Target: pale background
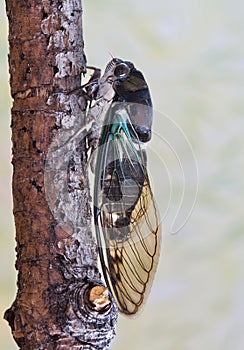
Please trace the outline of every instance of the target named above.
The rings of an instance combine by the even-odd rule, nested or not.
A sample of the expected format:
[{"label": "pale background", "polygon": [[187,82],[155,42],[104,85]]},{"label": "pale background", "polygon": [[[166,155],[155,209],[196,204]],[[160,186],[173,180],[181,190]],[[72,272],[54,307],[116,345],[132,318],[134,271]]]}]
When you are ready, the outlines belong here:
[{"label": "pale background", "polygon": [[[110,59],[110,54],[130,60],[143,71],[150,86],[156,110],[169,116],[187,136],[197,160],[199,173],[199,188],[196,206],[190,219],[178,233],[173,235],[169,232],[170,214],[166,219],[162,251],[156,278],[143,312],[135,319],[120,317],[116,338],[111,346],[112,350],[136,349],[171,350],[244,350],[244,218],[243,141],[244,135],[244,2],[236,0],[197,1],[189,0],[182,1],[136,0],[132,1],[84,0],[84,37],[88,64],[103,67]],[[0,267],[1,298],[0,305],[0,349],[13,350],[18,348],[11,338],[9,327],[2,319],[3,312],[15,298],[14,239],[11,192],[10,109],[11,101],[9,95],[7,57],[7,23],[3,0],[0,0],[0,66],[1,78],[0,107],[1,163],[0,182],[1,186],[0,217],[1,262]],[[188,184],[185,195],[187,204],[194,199],[194,170],[191,166],[191,154],[183,149],[177,154],[186,173]],[[163,149],[159,156],[166,160],[172,182],[172,191],[176,193],[182,189],[182,179],[179,171],[174,173],[175,166]],[[154,189],[162,198],[168,187],[159,173],[153,181]],[[154,126],[158,133],[164,133],[164,120],[156,114]],[[177,198],[173,197],[170,208],[171,216],[175,213]],[[172,132],[172,143],[178,142],[178,132]],[[152,173],[157,168],[152,163]]]}]

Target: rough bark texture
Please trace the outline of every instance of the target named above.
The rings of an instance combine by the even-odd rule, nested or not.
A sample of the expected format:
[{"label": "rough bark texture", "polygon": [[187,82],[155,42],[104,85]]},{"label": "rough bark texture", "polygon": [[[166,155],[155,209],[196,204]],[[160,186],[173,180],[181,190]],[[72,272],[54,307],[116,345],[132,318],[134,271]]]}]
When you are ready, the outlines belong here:
[{"label": "rough bark texture", "polygon": [[[80,74],[85,71],[85,58],[83,51],[81,8],[80,0],[49,1],[29,0],[6,0],[6,4],[9,21],[9,36],[10,52],[9,59],[11,90],[13,99],[12,116],[13,170],[13,197],[17,247],[18,293],[10,309],[6,311],[5,318],[10,324],[14,338],[21,349],[107,349],[113,337],[117,311],[115,306],[106,300],[102,309],[94,300],[97,292],[96,286],[101,285],[100,276],[97,269],[97,252],[91,231],[91,217],[89,187],[86,166],[86,144],[84,135],[79,138],[71,136],[84,124],[86,101],[82,94],[68,94],[63,91],[72,91],[80,85]],[[91,292],[95,285],[95,292]]]}]

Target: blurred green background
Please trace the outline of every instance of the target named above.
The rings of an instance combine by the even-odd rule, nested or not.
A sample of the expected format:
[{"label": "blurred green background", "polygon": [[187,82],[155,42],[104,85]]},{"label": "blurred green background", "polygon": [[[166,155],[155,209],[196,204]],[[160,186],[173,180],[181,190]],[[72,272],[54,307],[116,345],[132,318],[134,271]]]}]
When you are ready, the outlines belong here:
[{"label": "blurred green background", "polygon": [[[157,273],[151,292],[143,311],[137,318],[130,320],[120,316],[116,337],[111,346],[112,350],[136,349],[173,350],[244,350],[244,218],[244,182],[242,172],[244,168],[243,152],[244,126],[244,2],[236,0],[197,1],[189,0],[181,1],[137,0],[131,1],[83,0],[84,36],[88,64],[104,68],[111,55],[130,60],[143,71],[151,88],[155,109],[169,116],[187,136],[197,160],[199,173],[199,188],[196,206],[190,219],[177,234],[169,234],[170,219],[166,219],[161,256]],[[10,182],[11,178],[10,110],[11,100],[9,96],[7,56],[7,23],[3,0],[0,2],[0,54],[1,86],[0,100],[1,120],[1,167],[0,250],[1,262],[0,266],[1,292],[0,312],[2,317],[4,311],[12,302],[15,294],[14,245],[14,232],[11,208],[12,203]],[[0,349],[13,350],[17,348],[11,337],[7,323],[0,319]],[[159,133],[164,133],[164,119],[156,114],[154,129]],[[181,188],[182,178],[171,170],[174,188]],[[194,196],[194,180],[184,195],[191,201]],[[190,154],[180,153],[181,162],[186,169]],[[176,205],[173,201],[169,213],[176,214]],[[158,186],[155,179],[154,192],[164,193]],[[188,181],[191,184],[191,168],[187,171]],[[161,158],[168,159],[162,150]],[[171,169],[170,160],[166,167]]]}]

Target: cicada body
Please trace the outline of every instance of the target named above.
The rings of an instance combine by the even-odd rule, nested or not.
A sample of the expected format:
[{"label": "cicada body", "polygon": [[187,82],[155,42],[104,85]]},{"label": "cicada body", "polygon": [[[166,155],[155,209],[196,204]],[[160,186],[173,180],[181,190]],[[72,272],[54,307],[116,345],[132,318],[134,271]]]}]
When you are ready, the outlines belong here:
[{"label": "cicada body", "polygon": [[119,311],[127,315],[133,315],[141,308],[150,288],[158,262],[160,243],[160,229],[158,213],[154,200],[147,171],[147,162],[145,145],[151,138],[152,114],[152,104],[148,86],[141,72],[136,69],[132,63],[115,58],[106,67],[107,75],[106,80],[111,86],[113,96],[107,111],[100,136],[96,162],[94,192],[94,218],[99,254],[105,280],[117,303]]}]

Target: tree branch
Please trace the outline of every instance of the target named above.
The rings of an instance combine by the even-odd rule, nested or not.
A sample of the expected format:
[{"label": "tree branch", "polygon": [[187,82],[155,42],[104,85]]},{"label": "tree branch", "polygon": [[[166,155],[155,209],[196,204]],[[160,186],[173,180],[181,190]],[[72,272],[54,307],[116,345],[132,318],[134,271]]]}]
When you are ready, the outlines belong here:
[{"label": "tree branch", "polygon": [[9,38],[10,52],[9,59],[11,90],[13,101],[12,113],[13,171],[13,193],[17,248],[18,292],[12,307],[5,312],[5,318],[10,324],[14,338],[21,349],[107,349],[113,336],[118,310],[102,285],[97,267],[97,251],[91,230],[91,216],[89,186],[86,163],[87,159],[85,135],[69,143],[70,138],[85,122],[86,98],[81,94],[75,93],[67,94],[62,91],[72,91],[80,85],[80,74],[85,72],[85,58],[83,50],[81,4],[79,0],[51,1],[28,0],[24,1],[6,0],[9,23]]}]

